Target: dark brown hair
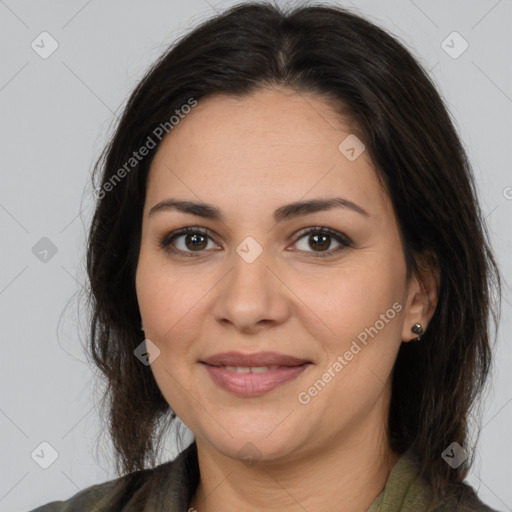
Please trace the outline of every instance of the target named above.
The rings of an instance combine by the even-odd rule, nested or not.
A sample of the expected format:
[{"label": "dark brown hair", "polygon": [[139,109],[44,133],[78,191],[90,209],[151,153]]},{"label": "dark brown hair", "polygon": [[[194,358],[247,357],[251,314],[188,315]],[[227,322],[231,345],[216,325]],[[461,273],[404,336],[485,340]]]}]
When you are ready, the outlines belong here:
[{"label": "dark brown hair", "polygon": [[91,312],[90,349],[93,360],[107,379],[103,402],[108,404],[108,425],[116,453],[116,467],[119,474],[155,465],[159,443],[175,417],[156,384],[150,368],[134,357],[134,350],[144,339],[135,288],[135,281],[148,170],[158,145],[144,158],[125,167],[135,151],[147,144],[148,137],[192,98],[198,101],[215,92],[244,97],[264,86],[284,86],[297,92],[317,94],[332,102],[356,127],[391,198],[403,241],[404,255],[409,274],[418,270],[421,255],[431,254],[441,273],[437,309],[420,343],[402,343],[393,373],[392,397],[389,415],[389,437],[392,448],[400,454],[410,449],[436,494],[458,485],[467,474],[472,458],[453,470],[440,455],[454,440],[472,454],[469,428],[472,409],[489,373],[491,360],[490,319],[499,322],[500,275],[491,248],[468,159],[446,108],[432,81],[408,50],[390,34],[355,13],[337,7],[320,4],[286,10],[264,2],[240,4],[208,20],[171,46],[144,76],[129,99],[112,138],[98,162],[92,180],[101,172],[97,205],[89,232],[87,263]]}]

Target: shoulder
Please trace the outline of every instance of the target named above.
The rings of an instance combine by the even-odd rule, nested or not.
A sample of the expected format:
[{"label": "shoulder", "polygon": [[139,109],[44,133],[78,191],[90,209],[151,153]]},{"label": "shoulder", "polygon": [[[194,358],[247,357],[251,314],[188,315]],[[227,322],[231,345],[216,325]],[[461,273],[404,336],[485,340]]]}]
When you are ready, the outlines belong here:
[{"label": "shoulder", "polygon": [[455,512],[459,511],[470,512],[498,512],[498,511],[488,506],[481,501],[472,487],[466,483],[462,483],[458,492],[454,493],[443,501],[439,506],[434,509],[434,512]]},{"label": "shoulder", "polygon": [[101,503],[115,494],[115,490],[126,477],[121,478],[98,484],[93,485],[80,491],[66,500],[56,501],[51,502],[32,510],[31,512],[75,512],[80,510],[84,512],[98,512],[102,510]]},{"label": "shoulder", "polygon": [[194,490],[195,479],[188,477],[191,467],[190,462],[195,455],[194,446],[190,446],[182,452],[173,460],[164,463],[154,468],[139,470],[117,478],[85,488],[66,500],[49,502],[29,512],[104,512],[142,510],[158,510],[161,503],[166,503],[169,511],[179,509]]},{"label": "shoulder", "polygon": [[430,486],[420,476],[420,467],[411,452],[407,452],[400,459],[392,470],[384,488],[367,512],[388,512],[392,511],[409,512],[423,511],[428,512],[499,512],[484,504],[478,497],[473,488],[466,483],[462,483],[443,496],[442,500],[435,500]]},{"label": "shoulder", "polygon": [[130,500],[142,491],[146,495],[146,489],[150,487],[152,483],[161,470],[169,466],[172,463],[166,463],[153,469],[139,470],[112,480],[90,486],[78,492],[66,500],[50,502],[35,509],[30,512],[105,512],[113,510]]}]

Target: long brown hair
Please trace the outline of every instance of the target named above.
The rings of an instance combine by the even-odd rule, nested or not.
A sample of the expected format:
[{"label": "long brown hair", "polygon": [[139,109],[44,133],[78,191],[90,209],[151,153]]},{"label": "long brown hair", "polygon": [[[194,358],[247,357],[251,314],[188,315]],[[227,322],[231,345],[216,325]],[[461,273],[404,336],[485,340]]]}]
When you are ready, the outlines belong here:
[{"label": "long brown hair", "polygon": [[[402,343],[394,369],[388,433],[392,448],[400,454],[409,449],[421,464],[422,472],[436,494],[461,483],[470,468],[471,458],[454,470],[440,456],[447,446],[456,441],[472,454],[469,428],[472,409],[489,373],[491,361],[490,319],[499,322],[500,275],[491,248],[468,159],[448,112],[431,79],[407,49],[387,32],[352,12],[335,6],[315,5],[285,11],[267,2],[243,3],[209,19],[171,46],[144,76],[129,99],[112,138],[97,163],[92,181],[100,174],[96,207],[88,238],[87,269],[90,285],[90,355],[105,377],[108,430],[114,443],[117,473],[122,474],[155,465],[159,443],[176,417],[156,385],[151,369],[134,357],[134,349],[144,340],[134,284],[148,171],[159,142],[153,134],[183,105],[216,92],[244,97],[264,85],[281,85],[299,92],[315,93],[327,99],[354,122],[392,201],[404,245],[404,256],[409,273],[418,270],[419,255],[430,253],[435,257],[441,276],[437,309],[420,343]],[[144,159],[130,160],[152,133],[157,144]]]}]

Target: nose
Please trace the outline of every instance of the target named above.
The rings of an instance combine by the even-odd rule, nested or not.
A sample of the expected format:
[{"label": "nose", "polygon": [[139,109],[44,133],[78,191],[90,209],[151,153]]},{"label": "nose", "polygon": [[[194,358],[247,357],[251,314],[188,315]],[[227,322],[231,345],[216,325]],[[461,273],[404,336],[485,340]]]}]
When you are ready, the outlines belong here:
[{"label": "nose", "polygon": [[264,250],[254,261],[248,262],[237,253],[234,253],[232,269],[228,273],[217,288],[214,309],[215,318],[220,322],[244,333],[255,333],[268,327],[282,324],[290,315],[291,307],[289,294],[291,293],[284,283],[270,257]]}]

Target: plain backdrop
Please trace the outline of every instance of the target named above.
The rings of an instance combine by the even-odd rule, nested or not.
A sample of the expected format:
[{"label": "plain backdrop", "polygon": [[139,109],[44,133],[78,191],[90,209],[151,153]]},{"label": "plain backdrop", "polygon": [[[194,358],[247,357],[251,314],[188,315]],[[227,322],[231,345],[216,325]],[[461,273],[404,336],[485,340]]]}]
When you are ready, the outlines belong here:
[{"label": "plain backdrop", "polygon": [[[98,451],[95,444],[100,430],[94,370],[88,365],[79,336],[81,325],[86,325],[85,311],[72,298],[84,282],[84,254],[85,232],[93,207],[90,183],[90,170],[127,98],[149,65],[177,38],[204,19],[238,2],[206,0],[167,1],[75,0],[50,1],[0,0],[0,131],[0,215],[1,237],[0,266],[0,304],[2,335],[0,406],[1,460],[0,487],[0,511],[26,511],[51,500],[66,499],[86,487],[115,477],[107,445]],[[510,165],[512,98],[512,2],[508,0],[387,0],[338,2],[355,10],[399,37],[427,69],[446,100],[472,162],[479,187],[481,202],[506,282],[511,278],[512,175]],[[511,460],[512,404],[511,296],[506,284],[492,385],[485,401],[481,433],[475,465],[468,480],[486,503],[500,510],[512,510]],[[178,449],[169,438],[162,461],[174,457]]]}]

